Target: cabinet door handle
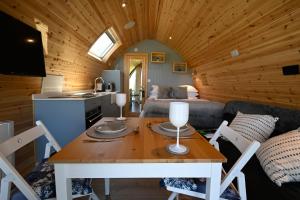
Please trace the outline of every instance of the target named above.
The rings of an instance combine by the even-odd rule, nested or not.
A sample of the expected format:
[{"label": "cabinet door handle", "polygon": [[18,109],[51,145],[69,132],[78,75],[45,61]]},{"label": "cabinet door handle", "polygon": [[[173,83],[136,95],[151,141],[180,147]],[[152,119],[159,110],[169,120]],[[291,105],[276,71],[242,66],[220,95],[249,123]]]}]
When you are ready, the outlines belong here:
[{"label": "cabinet door handle", "polygon": [[89,120],[90,124],[91,123],[96,120],[100,117],[102,117],[103,114],[100,114]]}]

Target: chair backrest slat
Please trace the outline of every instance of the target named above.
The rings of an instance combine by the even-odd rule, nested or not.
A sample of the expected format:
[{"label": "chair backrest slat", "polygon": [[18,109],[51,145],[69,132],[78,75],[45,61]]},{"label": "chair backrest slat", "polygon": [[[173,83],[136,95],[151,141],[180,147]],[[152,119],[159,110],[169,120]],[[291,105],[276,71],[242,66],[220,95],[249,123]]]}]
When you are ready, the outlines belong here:
[{"label": "chair backrest slat", "polygon": [[220,131],[221,133],[221,135],[225,136],[230,142],[235,145],[242,154],[248,147],[252,142],[253,141],[248,140],[245,138],[240,134],[235,131],[229,127],[227,126],[222,126]]},{"label": "chair backrest slat", "polygon": [[7,140],[0,144],[0,151],[5,157],[10,155],[24,146],[33,141],[44,134],[46,134],[41,126],[36,126],[13,137]]},{"label": "chair backrest slat", "polygon": [[43,123],[42,121],[36,121],[36,125],[42,128],[45,136],[51,145],[56,151],[57,152],[61,150],[61,147],[60,146],[54,138],[47,128]]},{"label": "chair backrest slat", "polygon": [[[37,126],[36,126],[13,137],[7,140],[0,144],[0,168],[6,175],[4,179],[15,184],[20,191],[24,194],[27,199],[38,200],[39,198],[34,191],[21,175],[7,159],[7,155],[8,156],[26,145],[40,137],[44,135],[52,146],[53,146],[56,151],[60,151],[61,147],[59,145],[41,121],[36,121]],[[5,184],[1,185],[0,200],[9,198],[9,188],[10,188],[9,184]],[[48,156],[50,153],[50,148],[48,144]]]},{"label": "chair backrest slat", "polygon": [[238,174],[251,158],[255,153],[260,146],[260,143],[256,141],[253,141],[247,148],[235,163],[230,170],[222,180],[221,189],[220,193],[222,194],[225,190],[232,182],[238,175]]},{"label": "chair backrest slat", "polygon": [[[32,188],[28,185],[26,181],[21,175],[7,159],[0,151],[0,165],[1,169],[6,175],[7,176],[12,176],[12,182],[20,189],[27,199],[36,200],[38,200],[39,199],[37,195]],[[3,199],[1,198],[6,199],[4,198],[11,195],[8,195],[4,194],[4,191],[9,192],[6,188],[1,188],[5,186],[4,185],[1,185],[0,198],[1,200]],[[2,179],[3,181],[6,177]]]},{"label": "chair backrest slat", "polygon": [[252,141],[248,140],[242,136],[237,132],[227,126],[228,122],[227,121],[223,121],[223,122],[217,130],[212,139],[211,137],[210,144],[211,144],[217,147],[218,147],[218,143],[217,140],[219,136],[223,136],[231,142],[242,154],[232,167],[228,173],[225,176],[222,181],[221,186],[220,193],[221,195],[236,177],[237,179],[239,172],[240,174],[242,169],[255,153],[260,146],[260,143],[256,141]]}]

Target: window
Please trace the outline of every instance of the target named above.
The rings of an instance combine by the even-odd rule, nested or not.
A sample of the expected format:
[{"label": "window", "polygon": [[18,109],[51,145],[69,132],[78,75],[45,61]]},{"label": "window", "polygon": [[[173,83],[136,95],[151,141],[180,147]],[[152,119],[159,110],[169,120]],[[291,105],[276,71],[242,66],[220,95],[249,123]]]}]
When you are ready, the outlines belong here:
[{"label": "window", "polygon": [[113,28],[109,28],[108,30],[101,34],[99,38],[96,41],[91,47],[89,50],[88,54],[99,60],[106,62],[109,57],[121,44],[121,43]]}]

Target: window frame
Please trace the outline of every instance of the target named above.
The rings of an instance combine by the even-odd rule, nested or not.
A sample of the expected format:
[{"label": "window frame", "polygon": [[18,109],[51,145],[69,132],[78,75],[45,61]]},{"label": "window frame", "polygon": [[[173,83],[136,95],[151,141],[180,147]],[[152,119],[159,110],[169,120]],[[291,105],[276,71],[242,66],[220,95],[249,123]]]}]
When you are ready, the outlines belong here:
[{"label": "window frame", "polygon": [[[120,47],[122,43],[121,42],[118,36],[113,28],[114,27],[111,27],[109,28],[99,35],[99,37],[93,43],[90,47],[88,51],[88,55],[89,55],[93,57],[98,60],[103,61],[101,62],[106,62],[116,49]],[[106,34],[109,38],[113,44],[113,46],[105,53],[103,57],[100,57],[95,54],[92,51],[91,53],[91,49],[96,42],[100,39],[103,34]]]}]

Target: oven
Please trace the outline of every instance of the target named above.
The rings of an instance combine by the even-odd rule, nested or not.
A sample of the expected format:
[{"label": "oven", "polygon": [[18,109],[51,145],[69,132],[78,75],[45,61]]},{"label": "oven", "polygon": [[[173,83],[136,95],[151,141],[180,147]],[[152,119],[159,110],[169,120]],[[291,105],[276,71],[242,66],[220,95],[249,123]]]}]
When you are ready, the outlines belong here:
[{"label": "oven", "polygon": [[87,112],[86,112],[85,116],[86,122],[86,129],[87,129],[93,125],[103,117],[103,114],[101,110],[101,106],[99,106],[95,108]]}]

